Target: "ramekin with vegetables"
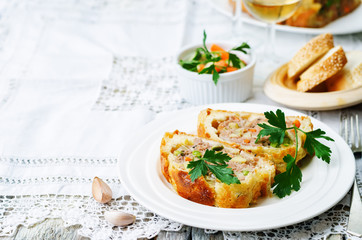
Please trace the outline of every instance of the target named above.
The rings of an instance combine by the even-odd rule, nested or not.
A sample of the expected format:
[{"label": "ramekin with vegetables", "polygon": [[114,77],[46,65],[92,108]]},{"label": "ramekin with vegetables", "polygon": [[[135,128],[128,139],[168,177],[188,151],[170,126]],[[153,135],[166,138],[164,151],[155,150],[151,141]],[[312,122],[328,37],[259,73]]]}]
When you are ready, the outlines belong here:
[{"label": "ramekin with vegetables", "polygon": [[180,88],[182,97],[194,104],[204,104],[224,102],[240,102],[244,101],[251,96],[252,90],[255,61],[255,57],[250,50],[250,46],[246,43],[237,44],[224,41],[206,43],[206,33],[204,33],[203,43],[189,46],[182,49],[177,56],[177,71],[179,75]]}]

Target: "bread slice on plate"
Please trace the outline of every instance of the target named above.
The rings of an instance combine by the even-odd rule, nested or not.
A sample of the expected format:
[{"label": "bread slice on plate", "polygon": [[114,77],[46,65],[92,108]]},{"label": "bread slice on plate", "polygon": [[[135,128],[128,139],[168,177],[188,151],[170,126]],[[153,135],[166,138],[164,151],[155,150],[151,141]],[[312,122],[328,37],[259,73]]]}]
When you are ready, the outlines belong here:
[{"label": "bread slice on plate", "polygon": [[[165,177],[172,185],[175,191],[182,197],[201,204],[225,208],[245,208],[256,201],[260,196],[269,196],[271,185],[275,175],[275,168],[268,155],[256,155],[248,151],[241,150],[228,143],[219,141],[215,141],[177,131],[172,133],[166,132],[160,145],[162,173]],[[192,154],[197,151],[203,156],[207,149],[225,153],[232,159],[226,164],[233,170],[235,175],[239,180],[240,184],[226,184],[217,179],[209,170],[206,176],[202,176],[191,182],[191,180],[187,166],[193,160],[200,160]]]},{"label": "bread slice on plate", "polygon": [[328,52],[328,51],[334,47],[333,38],[333,34],[325,33],[327,34],[322,34],[312,39],[297,52],[294,56],[288,63],[288,71],[287,73],[289,78],[296,78],[304,71],[310,66],[318,59]]},{"label": "bread slice on plate", "polygon": [[[293,130],[288,130],[286,133],[286,138],[285,143],[280,146],[272,146],[266,136],[262,138],[257,142],[255,142],[258,134],[262,128],[257,125],[259,123],[267,123],[267,120],[263,114],[238,111],[231,111],[206,109],[201,111],[198,118],[198,134],[200,137],[204,137],[215,140],[228,142],[238,146],[238,148],[251,151],[256,154],[269,154],[276,167],[277,173],[285,172],[286,168],[286,164],[282,159],[288,154],[294,156],[296,150],[295,145],[296,138]],[[286,116],[286,123],[287,127],[291,127],[294,122],[299,125],[296,121],[297,119],[300,124],[299,128],[307,132],[312,130],[313,126],[309,117],[302,116],[298,117],[294,116]],[[302,147],[306,138],[305,134],[298,132],[298,148],[297,161],[298,161],[305,157],[307,153],[305,149]]]},{"label": "bread slice on plate", "polygon": [[352,51],[345,53],[348,61],[344,68],[335,75],[326,81],[327,91],[337,91],[350,89],[355,88],[362,86],[362,51]]},{"label": "bread slice on plate", "polygon": [[303,92],[309,91],[310,90],[321,83],[338,73],[344,66],[348,62],[344,51],[341,46],[337,46],[332,49],[319,60],[304,72],[300,77],[300,81],[297,82],[297,90]]}]

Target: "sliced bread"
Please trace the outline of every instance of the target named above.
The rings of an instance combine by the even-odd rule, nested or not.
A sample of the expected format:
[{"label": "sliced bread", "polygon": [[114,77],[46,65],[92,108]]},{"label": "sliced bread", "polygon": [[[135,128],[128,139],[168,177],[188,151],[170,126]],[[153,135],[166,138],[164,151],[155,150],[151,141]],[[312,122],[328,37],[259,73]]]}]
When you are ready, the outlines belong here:
[{"label": "sliced bread", "polygon": [[348,61],[344,68],[334,76],[326,81],[327,90],[330,91],[337,91],[350,89],[362,86],[362,51],[351,51],[346,53],[346,56]]},{"label": "sliced bread", "polygon": [[[225,141],[237,146],[239,148],[251,151],[256,154],[267,154],[271,156],[272,160],[276,166],[277,173],[285,172],[286,168],[286,164],[282,159],[288,154],[294,156],[296,151],[295,145],[296,139],[293,129],[286,132],[286,138],[285,143],[280,146],[273,146],[270,142],[267,137],[263,137],[257,143],[256,140],[257,136],[262,128],[257,125],[260,123],[267,123],[267,120],[263,114],[237,111],[231,111],[206,109],[201,111],[198,118],[198,136],[220,141]],[[287,127],[293,126],[293,123],[300,124],[299,128],[307,132],[312,130],[313,126],[309,117],[301,116],[302,117],[290,116],[286,116],[286,121]],[[306,156],[306,150],[302,147],[306,138],[305,134],[298,132],[298,149],[297,162]],[[299,123],[295,123],[297,119]]]},{"label": "sliced bread", "polygon": [[288,63],[288,78],[296,78],[304,71],[310,66],[318,59],[328,52],[328,51],[334,47],[333,39],[333,35],[326,33],[327,34],[322,34],[312,39],[297,52],[294,56]]},{"label": "sliced bread", "polygon": [[[256,201],[260,196],[268,196],[272,194],[270,190],[275,174],[275,168],[268,155],[254,155],[248,151],[244,151],[234,147],[225,142],[215,141],[177,131],[170,133],[165,133],[160,146],[162,172],[165,177],[172,185],[175,191],[182,197],[201,204],[225,208],[245,208]],[[225,184],[215,177],[211,172],[192,181],[189,174],[190,170],[186,166],[192,161],[200,161],[197,156],[198,154],[203,155],[207,149],[227,154],[231,159],[227,162],[228,168],[232,169],[236,177],[239,179],[240,183],[230,184]]]},{"label": "sliced bread", "polygon": [[319,60],[310,67],[304,72],[300,75],[300,79],[297,83],[297,90],[301,92],[305,92],[310,90],[321,83],[338,73],[344,66],[347,62],[347,58],[343,49],[340,45],[330,50]]}]

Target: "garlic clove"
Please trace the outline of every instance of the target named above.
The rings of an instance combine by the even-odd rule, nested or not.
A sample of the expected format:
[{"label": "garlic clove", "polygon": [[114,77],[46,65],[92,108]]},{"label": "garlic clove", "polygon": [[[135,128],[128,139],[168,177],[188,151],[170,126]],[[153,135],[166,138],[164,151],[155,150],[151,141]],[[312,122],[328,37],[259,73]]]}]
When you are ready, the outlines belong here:
[{"label": "garlic clove", "polygon": [[92,192],[93,196],[96,201],[101,203],[105,203],[109,202],[112,198],[112,191],[108,185],[101,179],[97,177],[96,176],[93,180],[92,187]]},{"label": "garlic clove", "polygon": [[131,224],[134,223],[134,222],[136,218],[134,215],[119,211],[106,211],[104,215],[105,220],[116,226],[126,226]]}]

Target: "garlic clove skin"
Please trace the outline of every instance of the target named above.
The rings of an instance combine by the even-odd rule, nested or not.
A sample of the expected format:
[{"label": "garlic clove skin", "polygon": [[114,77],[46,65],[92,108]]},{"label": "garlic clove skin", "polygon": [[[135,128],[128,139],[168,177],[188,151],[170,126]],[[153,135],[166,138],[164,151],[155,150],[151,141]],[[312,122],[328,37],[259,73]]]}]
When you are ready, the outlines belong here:
[{"label": "garlic clove skin", "polygon": [[105,220],[106,220],[110,223],[116,226],[121,226],[121,227],[129,225],[135,222],[136,217],[134,215],[119,211],[106,211],[104,215]]},{"label": "garlic clove skin", "polygon": [[112,198],[112,191],[108,185],[101,179],[97,177],[96,176],[93,180],[92,187],[92,192],[93,196],[96,201],[101,203],[105,203],[109,202]]}]

